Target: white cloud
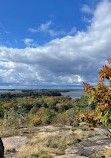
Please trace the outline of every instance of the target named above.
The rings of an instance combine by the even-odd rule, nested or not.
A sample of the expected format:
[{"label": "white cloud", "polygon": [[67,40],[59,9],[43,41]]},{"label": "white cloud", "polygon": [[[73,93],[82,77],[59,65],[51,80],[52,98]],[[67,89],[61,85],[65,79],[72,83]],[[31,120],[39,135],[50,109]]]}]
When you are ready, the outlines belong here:
[{"label": "white cloud", "polygon": [[67,34],[69,35],[73,35],[76,31],[76,27],[73,27],[69,33]]},{"label": "white cloud", "polygon": [[90,24],[92,19],[88,18],[84,16],[82,19],[85,23],[89,23]]},{"label": "white cloud", "polygon": [[49,21],[44,24],[41,24],[37,29],[31,28],[29,28],[29,31],[32,32],[47,32],[49,29],[52,23],[53,22]]},{"label": "white cloud", "polygon": [[48,31],[51,37],[52,36],[57,36],[61,35],[65,35],[67,34],[63,31],[55,31],[51,29],[49,30]]},{"label": "white cloud", "polygon": [[[5,60],[10,61],[5,63],[0,63],[0,67],[5,68],[0,70],[0,81],[2,85],[9,84],[9,85],[15,83],[15,84],[26,85],[49,84],[81,84],[82,81],[92,82],[95,83],[98,75],[97,73],[109,57],[111,57],[111,44],[110,40],[111,34],[111,3],[107,1],[102,1],[97,7],[95,11],[92,19],[91,24],[86,32],[78,32],[73,36],[68,36],[68,35],[63,38],[58,38],[53,40],[41,47],[33,48],[28,47],[24,49],[19,49],[3,47],[0,47],[0,56],[1,60]],[[32,40],[28,43],[33,42]]]},{"label": "white cloud", "polygon": [[36,47],[37,46],[37,42],[36,44],[33,39],[27,38],[23,40],[26,46],[31,47]]},{"label": "white cloud", "polygon": [[70,35],[74,34],[76,32],[76,28],[74,27],[70,30],[72,31],[66,32],[63,30],[61,30],[57,31],[51,28],[51,27],[53,23],[52,21],[49,21],[44,24],[41,24],[38,28],[34,29],[36,28],[29,28],[28,30],[33,33],[42,32],[47,33],[51,36],[53,36],[51,37],[55,36],[64,35],[62,36]]},{"label": "white cloud", "polygon": [[52,23],[53,22],[49,21],[45,24],[41,24],[41,25],[38,29],[38,31],[45,31],[49,30],[50,27]]},{"label": "white cloud", "polygon": [[93,14],[93,10],[87,5],[86,4],[82,6],[84,7],[81,8],[81,11],[86,13]]},{"label": "white cloud", "polygon": [[32,28],[30,28],[27,30],[33,33],[38,32],[38,29]]}]

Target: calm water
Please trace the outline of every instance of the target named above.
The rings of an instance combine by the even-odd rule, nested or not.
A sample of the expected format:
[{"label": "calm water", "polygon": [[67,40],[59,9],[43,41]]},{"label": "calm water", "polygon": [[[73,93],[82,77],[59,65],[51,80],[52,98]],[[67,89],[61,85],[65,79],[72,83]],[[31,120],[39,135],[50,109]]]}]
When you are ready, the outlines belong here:
[{"label": "calm water", "polygon": [[70,96],[72,99],[81,98],[82,95],[85,95],[83,91],[84,90],[76,90],[72,91],[66,92],[61,92],[61,95],[66,96]]}]

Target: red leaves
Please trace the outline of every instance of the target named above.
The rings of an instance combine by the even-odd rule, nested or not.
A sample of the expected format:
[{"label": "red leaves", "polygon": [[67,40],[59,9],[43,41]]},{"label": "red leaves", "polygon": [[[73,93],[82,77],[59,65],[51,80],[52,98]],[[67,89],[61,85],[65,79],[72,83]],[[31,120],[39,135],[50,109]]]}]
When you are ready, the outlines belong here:
[{"label": "red leaves", "polygon": [[111,67],[111,58],[108,58],[108,63]]},{"label": "red leaves", "polygon": [[111,58],[109,58],[108,61],[109,66],[103,66],[103,68],[99,71],[99,75],[98,77],[102,80],[100,80],[95,88],[89,84],[84,82],[83,85],[85,93],[88,95],[91,102],[94,103],[96,102],[98,104],[95,110],[93,116],[90,112],[90,114],[87,114],[85,113],[81,115],[81,119],[88,122],[90,126],[92,124],[94,126],[98,120],[104,121],[102,122],[106,124],[104,125],[107,125],[109,121],[111,124],[110,114],[111,116],[111,83],[110,81],[109,86],[105,85],[103,82],[105,79],[110,80],[111,80]]},{"label": "red leaves", "polygon": [[84,113],[79,115],[78,113],[77,116],[80,116],[76,118],[79,120],[81,120],[87,122],[89,125],[89,127],[93,127],[91,126],[95,127],[96,125],[95,116],[94,112],[90,112],[92,113],[87,114],[89,113]]},{"label": "red leaves", "polygon": [[99,76],[98,77],[102,80],[104,81],[106,79],[111,80],[111,58],[109,58],[108,61],[109,66],[105,66],[107,65],[103,66],[103,67],[99,72]]}]

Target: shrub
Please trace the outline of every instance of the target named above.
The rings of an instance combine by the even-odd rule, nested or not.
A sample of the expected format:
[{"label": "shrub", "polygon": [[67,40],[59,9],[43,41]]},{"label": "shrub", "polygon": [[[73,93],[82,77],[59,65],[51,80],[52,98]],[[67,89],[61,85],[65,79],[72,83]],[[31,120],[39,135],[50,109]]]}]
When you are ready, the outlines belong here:
[{"label": "shrub", "polygon": [[3,121],[3,126],[6,128],[19,128],[20,127],[19,124],[19,116],[17,112],[12,108],[8,111],[6,112],[5,113]]},{"label": "shrub", "polygon": [[[85,113],[79,116],[82,120],[87,121],[89,124],[89,126],[96,126],[97,123],[101,123],[105,126],[107,127],[111,127],[111,59],[108,59],[108,66],[105,65],[99,72],[99,76],[98,76],[100,80],[97,84],[96,87],[91,86],[90,84],[84,83],[83,84],[84,90],[87,95],[89,98],[89,103],[92,103],[97,104],[95,110],[89,113]],[[106,79],[109,81],[109,85],[107,86],[104,82],[105,78]]]},{"label": "shrub", "polygon": [[41,123],[41,122],[40,118],[34,118],[33,121],[33,125],[36,126],[40,125]]}]

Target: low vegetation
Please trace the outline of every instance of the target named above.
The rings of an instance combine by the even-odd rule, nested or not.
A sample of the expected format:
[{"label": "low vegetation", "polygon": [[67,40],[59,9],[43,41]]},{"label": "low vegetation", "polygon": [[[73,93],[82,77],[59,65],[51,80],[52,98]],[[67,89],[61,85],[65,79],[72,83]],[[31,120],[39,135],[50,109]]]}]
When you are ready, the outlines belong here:
[{"label": "low vegetation", "polygon": [[15,148],[10,146],[6,146],[5,149],[5,155],[12,153],[16,153],[16,149]]},{"label": "low vegetation", "polygon": [[59,135],[58,132],[40,132],[30,140],[28,144],[27,144],[21,148],[19,153],[18,158],[23,158],[28,157],[26,158],[31,158],[38,155],[38,157],[41,157],[41,154],[45,153],[51,156],[54,154],[58,155],[62,155],[65,154],[65,148],[66,150],[69,146],[78,144],[79,143],[85,139],[89,137],[89,134],[86,134],[81,131],[83,130],[78,130],[74,132],[69,132],[65,135]]}]

